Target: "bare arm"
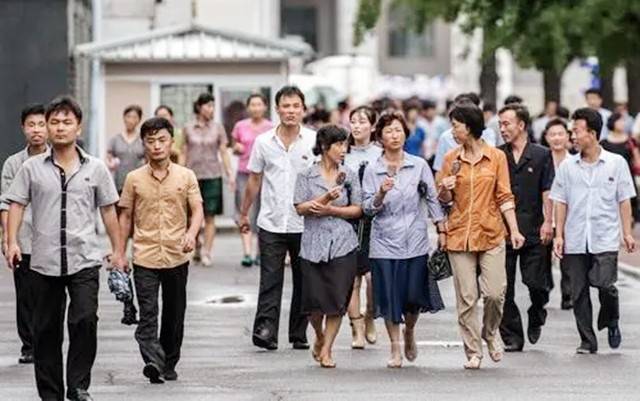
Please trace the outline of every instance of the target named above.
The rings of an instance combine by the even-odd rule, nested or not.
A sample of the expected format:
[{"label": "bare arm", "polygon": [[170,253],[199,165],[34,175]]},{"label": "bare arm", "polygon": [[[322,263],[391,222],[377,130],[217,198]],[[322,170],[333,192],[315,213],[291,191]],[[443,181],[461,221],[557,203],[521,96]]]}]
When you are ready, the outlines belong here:
[{"label": "bare arm", "polygon": [[100,213],[110,241],[112,249],[112,263],[115,267],[123,270],[127,270],[127,263],[121,250],[124,249],[128,235],[128,232],[123,239],[121,235],[120,227],[118,223],[118,219],[115,206],[114,204],[100,207]]},{"label": "bare arm", "polygon": [[555,231],[554,248],[554,252],[558,258],[562,258],[564,251],[564,232],[566,220],[567,208],[567,204],[560,202],[554,202],[555,218]]},{"label": "bare arm", "polygon": [[231,166],[230,158],[228,149],[227,144],[221,144],[219,150],[220,157],[222,161],[226,176],[230,182],[233,182],[234,180],[233,174]]},{"label": "bare arm", "polygon": [[204,218],[203,204],[200,200],[191,198],[189,201],[189,205],[191,213],[191,219],[189,227],[186,234],[194,238],[196,238],[199,232],[203,222]]},{"label": "bare arm", "polygon": [[2,249],[3,255],[6,255],[8,246],[8,233],[7,235],[8,229],[8,211],[4,210],[3,210],[1,211],[0,212],[0,221],[2,229],[3,236],[2,241]]},{"label": "bare arm", "polygon": [[515,209],[511,208],[506,210],[502,212],[506,222],[509,229],[510,234],[513,235],[519,232],[519,228],[518,227],[515,213]]},{"label": "bare arm", "polygon": [[627,252],[634,252],[636,248],[635,239],[632,233],[633,221],[631,202],[627,199],[619,204],[622,223],[623,239]]},{"label": "bare arm", "polygon": [[8,242],[8,248],[6,256],[9,268],[14,269],[21,260],[21,251],[17,241],[17,235],[23,220],[25,206],[18,203],[12,202],[9,209],[8,216],[7,232]]},{"label": "bare arm", "polygon": [[244,216],[248,215],[250,209],[260,189],[262,181],[262,173],[256,173],[252,172],[249,177],[247,183],[242,201],[240,214]]},{"label": "bare arm", "polygon": [[133,217],[131,208],[121,208],[118,218],[120,233],[120,238],[125,239],[125,240],[121,241],[121,247],[119,250],[120,254],[126,255],[126,240],[128,238],[132,228],[132,217]]}]

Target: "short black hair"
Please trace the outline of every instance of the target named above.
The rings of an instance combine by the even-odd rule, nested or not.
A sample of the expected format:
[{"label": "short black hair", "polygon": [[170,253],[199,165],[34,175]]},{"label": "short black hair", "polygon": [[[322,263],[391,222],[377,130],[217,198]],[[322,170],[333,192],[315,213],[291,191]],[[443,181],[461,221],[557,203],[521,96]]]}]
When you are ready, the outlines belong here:
[{"label": "short black hair", "polygon": [[194,114],[199,114],[201,106],[210,102],[214,102],[215,100],[214,96],[207,92],[205,92],[200,94],[193,104],[193,110]]},{"label": "short black hair", "polygon": [[252,99],[257,98],[261,100],[265,105],[266,106],[268,106],[268,102],[266,97],[263,94],[259,93],[251,93],[247,98],[246,102],[246,106],[248,107]]},{"label": "short black hair", "polygon": [[519,103],[512,103],[506,105],[501,108],[498,114],[500,115],[508,111],[513,111],[516,115],[519,121],[525,122],[525,130],[530,124],[530,115],[528,109],[523,105]]},{"label": "short black hair", "polygon": [[569,109],[561,105],[558,105],[557,111],[557,115],[562,118],[566,120],[568,120],[570,117],[570,113]]},{"label": "short black hair", "polygon": [[143,118],[142,117],[143,112],[141,107],[138,105],[133,104],[126,107],[123,112],[123,116],[133,111],[134,112],[138,115],[139,119]]},{"label": "short black hair", "polygon": [[467,126],[472,136],[477,139],[481,138],[483,132],[485,128],[484,116],[481,109],[475,103],[468,101],[457,102],[449,114],[449,118],[464,124]]},{"label": "short black hair", "polygon": [[482,108],[483,112],[490,112],[494,114],[496,113],[497,109],[495,104],[491,102],[484,102],[483,106]]},{"label": "short black hair", "polygon": [[523,102],[523,98],[517,95],[510,95],[506,97],[504,101],[504,105],[515,104],[513,103],[522,104]]},{"label": "short black hair", "polygon": [[275,98],[276,106],[279,106],[282,97],[288,97],[297,96],[301,99],[302,103],[304,109],[306,109],[305,98],[304,94],[297,86],[289,85],[283,87],[276,93]]},{"label": "short black hair", "polygon": [[174,135],[174,129],[172,124],[167,119],[160,117],[151,117],[142,124],[140,128],[140,136],[143,141],[145,137],[149,135],[155,135],[159,130],[166,129],[170,134],[172,138]]},{"label": "short black hair", "polygon": [[469,101],[476,105],[477,106],[479,106],[481,102],[479,95],[473,92],[467,92],[469,93],[464,93],[457,95],[454,99],[454,103],[461,102],[465,100]]},{"label": "short black hair", "polygon": [[606,124],[607,128],[609,131],[613,131],[616,121],[624,118],[623,114],[618,112],[615,112],[611,114],[611,115],[608,119]]},{"label": "short black hair", "polygon": [[423,99],[421,102],[422,109],[425,111],[429,109],[436,109],[437,107],[436,103],[432,100],[428,99]]},{"label": "short black hair", "polygon": [[50,116],[54,113],[60,112],[71,113],[75,116],[79,123],[83,122],[82,121],[82,110],[80,106],[76,100],[69,95],[62,95],[55,98],[46,106],[45,113],[45,118],[48,120]]},{"label": "short black hair", "polygon": [[602,93],[600,89],[593,87],[588,89],[585,92],[585,98],[587,95],[594,94],[602,98]]},{"label": "short black hair", "polygon": [[156,108],[154,112],[154,116],[156,116],[159,111],[163,109],[167,110],[168,114],[173,117],[174,115],[173,109],[167,105],[161,104]]},{"label": "short black hair", "polygon": [[556,126],[561,126],[566,130],[568,131],[568,126],[565,120],[561,118],[554,118],[550,120],[549,120],[546,125],[544,131],[545,134],[551,127]]},{"label": "short black hair", "polygon": [[45,107],[43,104],[39,103],[32,103],[27,105],[22,109],[21,114],[21,125],[24,125],[27,118],[32,115],[45,115]]},{"label": "short black hair", "polygon": [[575,121],[579,120],[583,120],[586,122],[588,129],[595,131],[596,139],[600,140],[599,139],[603,124],[602,118],[599,112],[587,107],[583,107],[585,108],[580,108],[574,111],[572,118]]},{"label": "short black hair", "polygon": [[394,121],[398,121],[401,125],[405,134],[405,139],[409,137],[411,133],[408,127],[405,119],[402,113],[395,111],[397,112],[387,112],[382,114],[376,123],[374,133],[374,139],[379,142],[381,142],[382,138],[383,129],[388,126],[392,124]]},{"label": "short black hair", "polygon": [[313,151],[314,156],[320,155],[324,152],[328,151],[329,149],[334,143],[343,142],[347,140],[348,135],[346,130],[336,125],[326,125],[318,130],[316,134],[316,142]]}]

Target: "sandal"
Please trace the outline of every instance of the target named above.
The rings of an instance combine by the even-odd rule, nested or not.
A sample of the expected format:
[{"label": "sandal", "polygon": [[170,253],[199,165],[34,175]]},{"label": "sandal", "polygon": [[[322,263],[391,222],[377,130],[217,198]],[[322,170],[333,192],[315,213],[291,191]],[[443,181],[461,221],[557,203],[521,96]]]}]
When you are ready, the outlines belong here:
[{"label": "sandal", "polygon": [[352,328],[352,341],[351,345],[352,349],[365,349],[365,325],[364,318],[365,317],[361,316],[356,318],[350,318],[350,324]]},{"label": "sandal", "polygon": [[[404,342],[404,350],[405,356],[408,361],[413,362],[417,358],[418,352],[417,345],[415,339],[415,334],[413,330],[409,331],[405,329],[403,330]],[[410,333],[410,335],[407,334]]]},{"label": "sandal", "polygon": [[[391,341],[392,354],[391,359],[388,361],[387,366],[389,368],[401,368],[402,366],[402,355],[400,351],[400,344],[399,342],[395,342]],[[394,348],[396,348],[398,353],[394,353]]]},{"label": "sandal", "polygon": [[464,365],[464,369],[472,370],[476,370],[480,369],[481,361],[482,360],[478,357],[476,356],[472,356]]}]

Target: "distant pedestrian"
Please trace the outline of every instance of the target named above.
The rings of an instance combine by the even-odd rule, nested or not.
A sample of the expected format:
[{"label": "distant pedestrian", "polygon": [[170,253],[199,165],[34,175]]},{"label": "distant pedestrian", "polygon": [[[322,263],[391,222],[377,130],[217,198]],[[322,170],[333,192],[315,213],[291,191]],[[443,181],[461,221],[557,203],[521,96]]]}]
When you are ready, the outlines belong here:
[{"label": "distant pedestrian", "polygon": [[144,149],[138,131],[138,127],[142,117],[142,110],[140,106],[136,105],[130,105],[125,108],[123,113],[124,129],[122,132],[112,137],[108,144],[106,164],[112,172],[118,193],[122,191],[127,174],[140,166],[144,163]]},{"label": "distant pedestrian", "polygon": [[[248,167],[249,160],[255,139],[260,135],[273,128],[273,123],[265,117],[267,111],[268,105],[267,99],[262,94],[254,93],[249,96],[246,102],[246,106],[250,117],[237,122],[232,131],[232,137],[234,141],[233,148],[233,153],[239,157],[236,179],[235,199],[236,213],[240,214],[242,198],[250,175]],[[254,257],[252,249],[257,236],[257,218],[260,207],[259,199],[256,201],[250,211],[251,219],[251,228],[250,232],[239,234],[241,235],[243,251],[244,256],[241,262],[242,266],[249,267],[254,264],[259,265],[259,251]]]},{"label": "distant pedestrian", "polygon": [[597,339],[592,326],[592,306],[590,298],[590,287],[598,288],[600,304],[597,326],[598,330],[608,328],[608,341],[611,348],[618,348],[622,338],[619,323],[620,316],[618,291],[616,287],[621,229],[623,234],[622,239],[627,252],[635,252],[636,244],[632,232],[632,216],[630,199],[636,195],[634,184],[626,161],[621,156],[607,151],[600,146],[599,138],[603,123],[600,114],[593,109],[583,108],[575,111],[572,117],[573,135],[580,148],[580,153],[569,157],[560,165],[551,192],[551,197],[555,203],[556,227],[554,250],[557,256],[564,259],[570,271],[574,313],[581,342],[576,351],[580,354],[596,353],[598,349]]},{"label": "distant pedestrian", "polygon": [[235,178],[232,174],[229,152],[227,146],[228,142],[226,133],[223,125],[214,121],[214,97],[208,93],[201,93],[192,106],[196,118],[184,127],[184,147],[183,151],[186,166],[194,171],[198,180],[201,194],[203,198],[205,219],[204,232],[204,242],[200,248],[200,258],[204,266],[211,266],[213,246],[216,231],[215,222],[215,216],[223,213],[223,173],[226,177],[230,191],[235,191]]},{"label": "distant pedestrian", "polygon": [[[13,274],[16,294],[16,320],[18,332],[22,345],[19,363],[33,363],[33,340],[32,331],[33,299],[30,266],[33,232],[31,206],[24,208],[23,222],[18,235],[18,244],[22,252],[21,259]],[[25,161],[31,157],[47,152],[47,133],[44,104],[30,104],[23,109],[21,115],[21,127],[26,140],[27,146],[19,152],[8,157],[5,161],[2,168],[2,177],[0,185],[0,192],[3,196],[9,189],[12,182]],[[2,224],[3,237],[2,248],[3,255],[7,256],[8,244],[8,217],[9,203],[2,201],[0,205],[0,216]]]},{"label": "distant pedestrian", "polygon": [[154,112],[154,116],[164,118],[170,122],[174,129],[173,142],[171,157],[171,161],[176,164],[185,165],[185,157],[183,152],[185,139],[182,129],[176,126],[173,109],[167,105],[162,104],[157,107]]},{"label": "distant pedestrian", "polygon": [[[32,320],[36,384],[41,399],[62,400],[65,396],[63,377],[63,362],[62,351],[65,315],[69,334],[66,376],[67,388],[66,397],[74,401],[86,401],[92,399],[87,390],[91,382],[91,371],[96,355],[97,341],[99,270],[103,258],[95,228],[98,208],[112,247],[111,263],[118,269],[125,270],[128,262],[120,252],[123,239],[120,234],[115,206],[118,194],[111,175],[103,162],[85,153],[76,143],[81,130],[82,112],[75,100],[64,96],[55,99],[47,105],[45,114],[51,149],[24,162],[5,197],[11,203],[8,222],[8,246],[7,259],[10,267],[15,268],[22,259],[17,234],[22,222],[25,207],[31,204],[33,215],[33,239],[31,261],[31,287],[34,304]],[[67,292],[70,299],[67,313]]]},{"label": "distant pedestrian", "polygon": [[[119,205],[121,212],[119,217],[120,229],[123,236],[133,231],[133,260],[135,284],[140,310],[140,320],[135,334],[145,365],[143,373],[153,383],[162,383],[162,379],[177,380],[175,368],[179,360],[183,336],[185,312],[187,304],[186,288],[190,256],[203,220],[202,199],[195,174],[190,170],[170,161],[173,138],[173,125],[164,118],[154,117],[144,122],[140,134],[148,163],[130,173],[127,177]],[[160,288],[162,289],[162,321],[158,337],[158,299]]]}]

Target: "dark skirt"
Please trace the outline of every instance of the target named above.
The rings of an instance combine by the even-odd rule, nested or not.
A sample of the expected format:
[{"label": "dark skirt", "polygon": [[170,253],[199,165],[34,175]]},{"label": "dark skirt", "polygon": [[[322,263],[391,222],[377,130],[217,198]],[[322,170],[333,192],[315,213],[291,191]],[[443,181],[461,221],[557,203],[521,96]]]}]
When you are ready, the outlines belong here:
[{"label": "dark skirt", "polygon": [[212,179],[208,179],[198,180],[199,187],[203,201],[204,214],[208,216],[222,215],[223,211],[223,196],[222,192],[223,188],[223,182],[222,178],[216,178]]},{"label": "dark skirt", "polygon": [[372,271],[372,279],[375,309],[375,316],[380,317],[397,324],[404,322],[403,316],[408,313],[412,314],[429,312],[434,313],[445,308],[443,301],[436,281],[428,273],[427,263],[429,255],[424,255],[409,259],[371,259]]},{"label": "dark skirt", "polygon": [[341,316],[346,313],[350,299],[357,270],[356,263],[357,259],[356,250],[344,256],[333,259],[326,262],[314,263],[300,257],[300,266],[302,279],[301,294],[301,308],[303,314],[320,313],[330,316]]},{"label": "dark skirt", "polygon": [[359,244],[359,248],[357,252],[357,274],[360,276],[367,274],[371,271],[371,264],[369,258],[370,237],[371,231],[372,221],[370,217],[365,216],[358,221],[357,229]]}]

